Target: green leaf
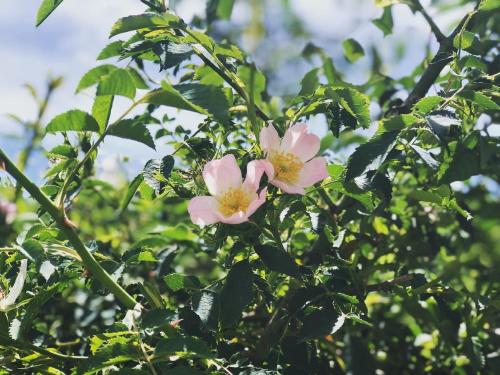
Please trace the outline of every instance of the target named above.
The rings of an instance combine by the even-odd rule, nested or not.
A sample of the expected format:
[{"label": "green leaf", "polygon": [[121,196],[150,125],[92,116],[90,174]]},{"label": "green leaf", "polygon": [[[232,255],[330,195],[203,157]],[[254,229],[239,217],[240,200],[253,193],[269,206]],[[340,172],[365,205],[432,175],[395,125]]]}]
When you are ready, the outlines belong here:
[{"label": "green leaf", "polygon": [[195,337],[189,337],[175,336],[161,339],[155,350],[155,357],[160,357],[176,355],[181,356],[194,356],[204,358],[211,358],[213,355],[205,342]]},{"label": "green leaf", "polygon": [[247,90],[250,94],[250,90],[252,83],[252,73],[253,75],[253,99],[255,104],[260,105],[262,102],[262,94],[266,88],[266,78],[264,74],[260,71],[254,67],[244,65],[240,66],[237,73],[239,78],[242,80],[246,87]]},{"label": "green leaf", "polygon": [[363,47],[354,39],[350,38],[345,40],[344,41],[343,43],[344,55],[348,61],[352,63],[356,61],[365,55],[365,53]]},{"label": "green leaf", "polygon": [[235,325],[239,320],[245,307],[253,300],[253,274],[248,260],[244,260],[235,264],[228,273],[224,287],[221,293],[221,321],[223,327],[229,327]]},{"label": "green leaf", "polygon": [[428,166],[432,169],[436,170],[439,166],[439,164],[430,153],[430,152],[416,145],[412,144],[410,144],[410,146]]},{"label": "green leaf", "polygon": [[500,8],[500,0],[483,0],[480,5],[479,9],[483,11],[487,11],[494,10]]},{"label": "green leaf", "polygon": [[194,53],[191,45],[184,43],[175,43],[170,41],[166,41],[163,43],[154,44],[153,51],[160,59],[160,71],[162,71],[178,65],[183,61],[188,59]]},{"label": "green leaf", "polygon": [[422,114],[427,114],[437,107],[440,103],[442,103],[444,99],[442,97],[436,96],[430,96],[419,100],[414,106],[413,109],[417,112],[418,112]]},{"label": "green leaf", "polygon": [[378,7],[385,7],[400,3],[403,1],[401,0],[375,0],[375,5]]},{"label": "green leaf", "polygon": [[88,71],[81,79],[77,87],[76,92],[77,93],[84,89],[92,86],[96,84],[105,76],[118,69],[118,68],[110,64],[101,65],[94,68]]},{"label": "green leaf", "polygon": [[204,290],[199,292],[194,293],[192,299],[193,310],[200,318],[203,323],[211,327],[216,328],[218,322],[220,311],[220,299],[218,294],[212,291],[208,290]]},{"label": "green leaf", "polygon": [[106,46],[104,49],[102,49],[97,58],[97,60],[104,60],[113,57],[119,56],[123,48],[123,41],[114,41]]},{"label": "green leaf", "polygon": [[477,149],[471,149],[467,147],[462,143],[459,143],[456,148],[452,159],[449,165],[446,169],[440,181],[441,183],[446,184],[456,181],[463,181],[475,175],[480,174],[480,156]]},{"label": "green leaf", "polygon": [[453,40],[453,44],[454,48],[459,49],[466,49],[470,47],[471,47],[474,42],[475,38],[475,34],[471,32],[464,30],[464,31],[455,36]]},{"label": "green leaf", "polygon": [[318,79],[319,68],[315,68],[305,74],[301,81],[301,89],[298,95],[301,96],[307,96],[312,95],[319,86],[319,77]]},{"label": "green leaf", "polygon": [[174,164],[174,158],[170,155],[166,155],[162,160],[156,159],[152,159],[147,162],[144,169],[142,173],[145,181],[150,187],[154,189],[157,194],[162,193],[166,185],[166,183],[172,171]]},{"label": "green leaf", "polygon": [[491,109],[496,110],[500,109],[500,106],[499,106],[491,99],[485,95],[480,92],[471,90],[465,90],[460,93],[457,95],[486,109]]},{"label": "green leaf", "polygon": [[125,194],[120,204],[120,212],[122,213],[125,211],[144,179],[142,173],[135,177],[129,185]]},{"label": "green leaf", "polygon": [[379,125],[376,134],[380,134],[385,132],[394,131],[399,131],[408,127],[418,122],[419,120],[417,117],[409,114],[402,114],[404,115],[399,115],[388,118],[383,120],[379,122]]},{"label": "green leaf", "polygon": [[195,276],[185,275],[178,273],[174,273],[168,275],[164,277],[164,281],[171,290],[175,292],[184,289],[199,289],[201,286],[199,280]]},{"label": "green leaf", "polygon": [[96,95],[100,96],[105,95],[118,95],[127,97],[131,99],[135,99],[136,90],[136,86],[134,80],[128,71],[124,69],[116,69],[109,74],[103,77],[98,86]]},{"label": "green leaf", "polygon": [[393,27],[392,7],[386,7],[383,11],[382,16],[379,18],[372,21],[372,23],[382,31],[384,35],[384,37],[392,33]]},{"label": "green leaf", "polygon": [[125,68],[131,76],[137,89],[149,89],[149,87],[145,80],[143,78],[136,69],[129,67]]},{"label": "green leaf", "polygon": [[38,10],[36,17],[36,27],[40,26],[47,17],[64,1],[62,0],[42,0],[42,2]]},{"label": "green leaf", "polygon": [[98,124],[94,118],[89,114],[79,110],[71,110],[57,116],[49,122],[46,128],[46,132],[51,133],[57,132],[78,131],[84,131],[99,132],[100,129]]},{"label": "green leaf", "polygon": [[225,95],[220,87],[192,83],[172,86],[163,81],[162,89],[154,90],[144,97],[142,101],[148,103],[159,105],[163,105],[185,110],[196,112],[207,115],[211,115],[225,122],[228,118],[228,110],[229,106]]},{"label": "green leaf", "polygon": [[370,114],[369,109],[370,101],[367,95],[364,94],[351,87],[342,87],[338,88],[329,88],[326,93],[340,104],[339,105],[355,119],[359,126],[366,128],[370,126]]},{"label": "green leaf", "polygon": [[156,149],[154,141],[149,131],[145,125],[140,122],[136,120],[130,119],[126,119],[112,125],[109,129],[108,134],[114,136],[122,138],[136,141],[144,144],[152,148],[152,149]]},{"label": "green leaf", "polygon": [[315,338],[320,338],[331,334],[339,317],[339,315],[331,306],[327,306],[317,310],[307,315],[303,319],[303,324],[299,335],[302,340],[314,339]]},{"label": "green leaf", "polygon": [[395,145],[400,131],[391,131],[379,134],[373,137],[367,142],[359,146],[349,158],[346,171],[346,181],[351,180],[361,175],[369,170],[377,170],[383,163],[389,153]]},{"label": "green leaf", "polygon": [[300,273],[299,268],[297,264],[293,258],[286,252],[282,249],[278,247],[267,245],[256,245],[255,250],[264,264],[271,270],[277,272],[283,273],[296,278],[300,278]]},{"label": "green leaf", "polygon": [[217,16],[219,19],[228,20],[230,19],[233,9],[234,4],[234,0],[218,0],[218,3],[216,11]]},{"label": "green leaf", "polygon": [[175,313],[171,311],[159,308],[154,309],[149,311],[144,314],[142,318],[141,325],[144,328],[148,328],[153,329],[165,327],[169,325],[173,321],[176,319]]},{"label": "green leaf", "polygon": [[110,38],[119,34],[140,29],[147,28],[176,27],[182,27],[183,23],[180,18],[171,13],[165,13],[161,15],[153,14],[144,14],[125,17],[118,20],[113,26],[110,34]]},{"label": "green leaf", "polygon": [[31,258],[30,260],[34,261],[38,264],[39,264],[45,254],[43,247],[40,243],[40,242],[33,239],[27,239],[27,240],[23,242],[21,247],[25,250],[29,258]]},{"label": "green leaf", "polygon": [[101,96],[95,96],[95,97],[92,109],[92,114],[95,119],[99,125],[101,135],[104,132],[109,122],[110,117],[113,104],[114,100],[114,95],[103,95]]}]

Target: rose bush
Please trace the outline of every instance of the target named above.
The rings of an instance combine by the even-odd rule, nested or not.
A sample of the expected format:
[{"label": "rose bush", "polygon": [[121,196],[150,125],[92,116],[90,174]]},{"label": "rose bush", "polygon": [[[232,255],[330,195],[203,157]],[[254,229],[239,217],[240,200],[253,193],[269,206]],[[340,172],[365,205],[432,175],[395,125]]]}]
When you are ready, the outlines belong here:
[{"label": "rose bush", "polygon": [[[263,29],[261,2],[248,3],[256,9],[247,32],[231,26],[233,0],[207,0],[206,17],[182,20],[161,0],[141,0],[145,12],[119,19],[111,28],[111,44],[105,46],[75,89],[93,97],[92,108],[71,109],[45,122],[42,116],[61,79],[49,79],[36,121],[19,120],[29,136],[17,161],[0,147],[0,373],[52,374],[410,374],[495,374],[499,366],[499,201],[498,74],[498,0],[433,2],[441,13],[457,20],[446,32],[418,1],[375,0],[381,16],[373,21],[373,32],[393,33],[393,7],[408,7],[427,24],[433,42],[409,75],[393,79],[385,72],[377,46],[363,46],[351,37],[342,43],[345,59],[330,54],[312,42],[305,45],[302,57],[313,64],[294,95],[273,96],[267,85],[279,78],[271,66],[264,72],[237,45],[242,33]],[[161,153],[124,186],[97,174],[102,144],[112,136],[140,143]],[[26,170],[29,159],[40,156],[41,141],[49,134],[58,136],[58,145],[43,151],[49,162],[41,183],[35,182]],[[345,69],[364,56],[371,60],[366,82],[354,85],[346,80]],[[288,31],[297,42],[306,34],[286,1],[279,4]],[[36,23],[43,23],[64,1],[42,0]],[[196,113],[199,124],[175,118],[177,111]],[[318,121],[329,126],[327,134],[319,138]],[[121,167],[131,174],[134,168],[124,161]],[[281,70],[284,63],[278,59],[272,63]]]}]

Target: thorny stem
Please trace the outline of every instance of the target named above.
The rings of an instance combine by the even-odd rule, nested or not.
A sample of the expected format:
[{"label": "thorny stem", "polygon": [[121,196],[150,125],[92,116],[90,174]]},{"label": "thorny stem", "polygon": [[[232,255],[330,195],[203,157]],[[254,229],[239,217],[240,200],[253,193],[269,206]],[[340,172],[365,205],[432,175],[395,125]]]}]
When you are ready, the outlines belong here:
[{"label": "thorny stem", "polygon": [[87,248],[71,224],[66,217],[65,213],[57,206],[39,189],[37,185],[30,180],[7,156],[1,148],[0,150],[0,163],[5,169],[40,205],[52,218],[59,228],[61,232],[71,244],[81,258],[83,263],[90,272],[119,300],[128,308],[133,308],[137,303],[133,297],[117,283],[97,261]]}]

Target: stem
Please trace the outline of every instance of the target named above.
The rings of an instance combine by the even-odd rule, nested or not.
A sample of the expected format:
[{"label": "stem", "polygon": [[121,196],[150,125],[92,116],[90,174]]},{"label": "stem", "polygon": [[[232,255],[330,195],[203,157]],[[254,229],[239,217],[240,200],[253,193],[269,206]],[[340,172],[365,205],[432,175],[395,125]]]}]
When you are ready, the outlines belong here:
[{"label": "stem", "polygon": [[367,292],[376,291],[389,291],[396,285],[403,285],[410,281],[414,279],[415,275],[413,274],[408,274],[396,278],[390,281],[386,281],[381,283],[369,285],[365,288]]},{"label": "stem", "polygon": [[437,40],[440,43],[446,39],[446,37],[434,21],[423,7],[420,2],[419,0],[413,0],[413,5],[416,10],[420,12],[425,19],[429,25]]},{"label": "stem", "polygon": [[406,113],[410,112],[412,106],[419,100],[425,96],[430,88],[434,83],[443,69],[453,59],[453,54],[456,50],[453,45],[453,40],[456,35],[467,27],[471,18],[477,11],[475,10],[465,15],[449,36],[440,41],[440,46],[436,54],[403,104],[399,109],[399,113]]},{"label": "stem", "polygon": [[23,351],[32,351],[46,356],[56,360],[65,361],[80,361],[88,359],[88,357],[82,356],[73,356],[65,355],[61,353],[57,352],[53,352],[43,348],[27,343],[12,339],[4,334],[0,333],[0,345],[2,346],[14,348]]},{"label": "stem", "polygon": [[[203,51],[193,45],[193,50],[202,60],[205,64],[209,66],[244,99],[247,104],[247,106],[251,106],[251,100],[249,96],[242,86],[238,77],[237,77],[225,67],[225,65],[214,55],[205,49]],[[270,119],[258,106],[254,105],[254,109],[256,113],[259,117],[265,121],[269,121]],[[188,30],[180,30],[194,39],[198,44],[203,45],[196,36]],[[215,63],[211,60],[205,55],[204,51],[209,54],[212,59],[214,59]],[[248,107],[247,109],[249,112],[250,110]]]},{"label": "stem", "polygon": [[23,187],[27,190],[30,194],[51,217],[56,223],[60,230],[68,240],[81,258],[84,265],[98,280],[128,308],[133,308],[137,303],[134,298],[127,293],[107,272],[97,261],[89,251],[72,226],[68,221],[64,213],[21,171],[17,167],[7,156],[1,148],[0,151],[0,163],[4,166],[6,171]]}]

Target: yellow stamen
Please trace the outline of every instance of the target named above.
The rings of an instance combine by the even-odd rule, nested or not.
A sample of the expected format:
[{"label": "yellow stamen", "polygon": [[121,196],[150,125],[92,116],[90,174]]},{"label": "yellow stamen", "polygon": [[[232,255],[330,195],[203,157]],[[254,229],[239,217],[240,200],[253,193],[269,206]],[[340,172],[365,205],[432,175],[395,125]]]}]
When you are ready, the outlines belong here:
[{"label": "yellow stamen", "polygon": [[303,168],[304,164],[301,160],[294,155],[289,153],[271,153],[268,158],[274,168],[275,174],[275,179],[285,182],[285,183],[294,184],[298,181],[301,169]]},{"label": "yellow stamen", "polygon": [[232,188],[227,191],[224,194],[219,200],[219,211],[226,217],[232,216],[234,214],[241,211],[245,212],[247,209],[252,199],[251,195],[243,190],[242,188]]}]

